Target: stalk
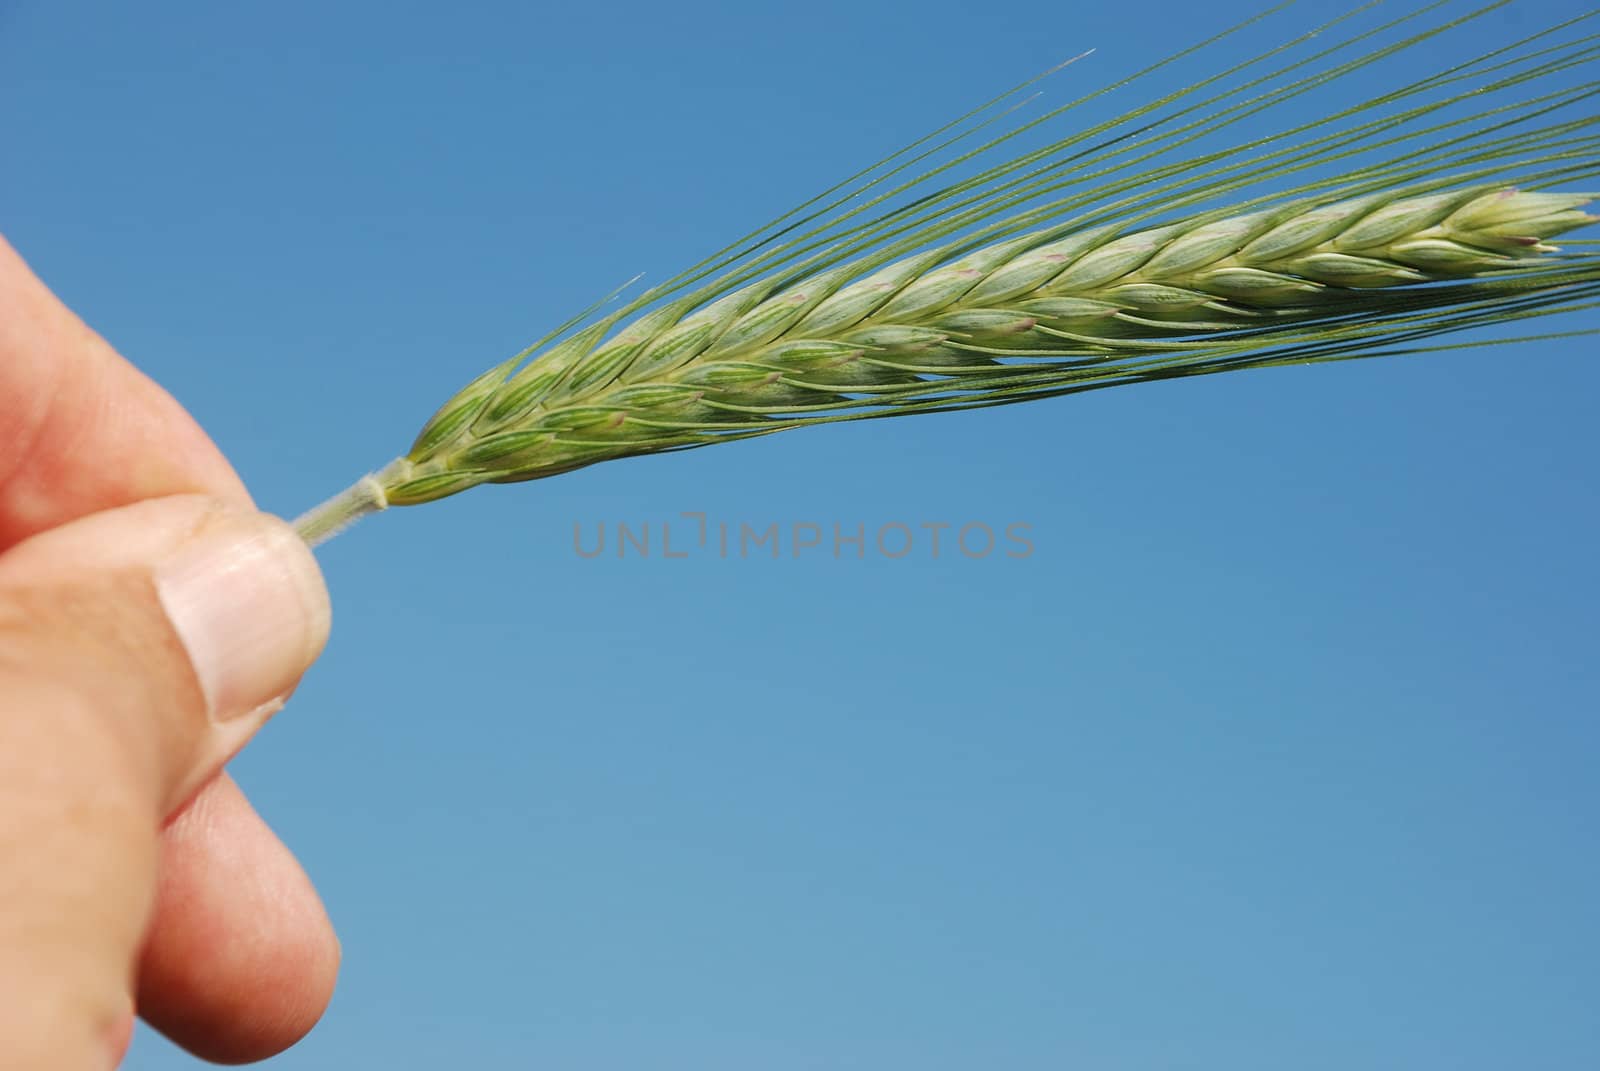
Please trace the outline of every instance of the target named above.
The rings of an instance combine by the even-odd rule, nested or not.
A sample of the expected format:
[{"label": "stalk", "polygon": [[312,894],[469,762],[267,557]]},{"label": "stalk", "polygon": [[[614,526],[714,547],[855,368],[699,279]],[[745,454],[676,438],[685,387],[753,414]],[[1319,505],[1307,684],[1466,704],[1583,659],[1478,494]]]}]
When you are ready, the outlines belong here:
[{"label": "stalk", "polygon": [[400,457],[377,473],[367,475],[343,491],[300,515],[291,523],[295,530],[308,545],[315,547],[343,532],[365,516],[388,509],[389,503],[384,487],[386,483],[404,479],[411,464]]}]

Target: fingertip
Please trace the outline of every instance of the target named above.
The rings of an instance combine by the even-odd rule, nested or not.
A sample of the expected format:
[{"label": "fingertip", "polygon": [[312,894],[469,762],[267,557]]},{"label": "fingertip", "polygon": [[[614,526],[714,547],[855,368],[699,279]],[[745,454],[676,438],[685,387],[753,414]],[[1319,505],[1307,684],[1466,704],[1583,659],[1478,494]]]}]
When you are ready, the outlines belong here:
[{"label": "fingertip", "polygon": [[324,1014],[336,986],[342,950],[323,905],[295,857],[257,815],[235,784],[225,776],[210,783],[164,831],[160,889],[149,937],[139,965],[137,988],[139,1016],[174,1042],[205,1060],[233,1064],[265,1059],[287,1049],[309,1033]]}]

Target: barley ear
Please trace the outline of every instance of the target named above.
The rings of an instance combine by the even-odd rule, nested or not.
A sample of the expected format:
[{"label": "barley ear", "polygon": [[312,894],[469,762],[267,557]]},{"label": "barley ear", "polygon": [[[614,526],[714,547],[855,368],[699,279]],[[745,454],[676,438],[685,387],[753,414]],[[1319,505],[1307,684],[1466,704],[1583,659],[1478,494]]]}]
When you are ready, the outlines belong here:
[{"label": "barley ear", "polygon": [[[1278,49],[1037,149],[1006,155],[1013,138],[1095,99],[1095,92],[968,150],[968,139],[1009,113],[1006,94],[606,314],[587,309],[535,345],[470,381],[423,426],[408,453],[295,522],[309,542],[320,542],[372,511],[439,500],[481,484],[530,481],[621,458],[689,449],[819,424],[1005,405],[1161,379],[1479,345],[1463,332],[1589,309],[1600,303],[1600,255],[1564,251],[1550,240],[1593,222],[1587,194],[1553,190],[1600,174],[1600,119],[1587,112],[1595,84],[1556,77],[1594,63],[1595,50],[1569,21],[1377,94],[1362,77],[1372,62],[1410,49],[1420,66],[1470,14],[1426,26],[1417,21],[1449,1],[1360,30],[1344,15]],[[1236,124],[1330,84],[1348,89],[1348,106],[1273,134],[1228,142]],[[968,178],[946,178],[957,164],[978,167]]]}]

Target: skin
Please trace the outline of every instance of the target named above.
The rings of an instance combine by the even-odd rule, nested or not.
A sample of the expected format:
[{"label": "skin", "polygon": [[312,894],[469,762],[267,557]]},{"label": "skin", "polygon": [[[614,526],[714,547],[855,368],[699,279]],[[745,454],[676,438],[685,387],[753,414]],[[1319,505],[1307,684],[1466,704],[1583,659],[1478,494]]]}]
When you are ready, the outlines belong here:
[{"label": "skin", "polygon": [[[341,955],[332,926],[305,873],[219,765],[271,710],[224,734],[207,722],[201,688],[146,579],[132,565],[226,507],[240,511],[238,524],[264,525],[236,472],[190,416],[59,302],[9,246],[0,239],[0,1067],[108,1067],[121,1060],[135,1014],[197,1056],[229,1064],[259,1060],[291,1046],[316,1023],[330,999]],[[312,635],[303,663],[320,650],[321,636]],[[129,510],[148,512],[143,526]]]}]

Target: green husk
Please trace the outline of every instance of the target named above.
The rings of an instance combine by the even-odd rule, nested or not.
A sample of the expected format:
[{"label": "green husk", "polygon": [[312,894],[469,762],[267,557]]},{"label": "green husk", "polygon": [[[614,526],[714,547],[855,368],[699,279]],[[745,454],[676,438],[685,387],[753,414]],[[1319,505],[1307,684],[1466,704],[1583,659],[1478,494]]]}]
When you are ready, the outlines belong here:
[{"label": "green husk", "polygon": [[[1148,104],[929,191],[930,184],[1101,95],[1095,92],[963,153],[954,148],[1003,115],[1017,88],[602,317],[592,310],[466,385],[425,425],[407,454],[295,523],[314,544],[369,511],[436,500],[482,483],[533,480],[614,458],[673,451],[821,423],[1001,405],[1162,378],[1478,345],[1475,339],[1420,345],[1443,335],[1593,307],[1600,292],[1600,258],[1589,250],[1566,255],[1545,240],[1589,223],[1588,194],[1533,192],[1538,187],[1579,183],[1600,171],[1596,117],[1583,112],[1598,84],[1550,85],[1556,73],[1588,69],[1600,47],[1575,18],[1374,96],[1357,80],[1357,101],[1323,119],[1213,148],[1218,135],[1303,93],[1348,79],[1510,2],[1501,0],[1432,26],[1420,24],[1452,3],[1441,0],[1362,31],[1348,25],[1373,4]],[[1146,76],[1185,56],[1181,53],[1110,89]],[[904,182],[900,175],[948,155]]]}]

